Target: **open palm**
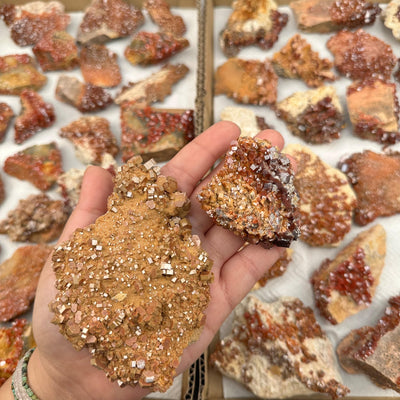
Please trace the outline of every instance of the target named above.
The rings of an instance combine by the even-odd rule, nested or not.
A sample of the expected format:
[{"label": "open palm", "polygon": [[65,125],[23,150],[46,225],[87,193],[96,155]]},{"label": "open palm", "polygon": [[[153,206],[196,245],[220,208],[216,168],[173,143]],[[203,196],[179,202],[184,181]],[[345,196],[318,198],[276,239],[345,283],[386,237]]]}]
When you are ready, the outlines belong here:
[{"label": "open palm", "polygon": [[[239,137],[239,130],[236,125],[228,122],[220,122],[207,130],[190,143],[162,168],[162,174],[172,176],[177,180],[179,190],[186,192],[192,203],[189,217],[193,227],[193,232],[200,237],[203,247],[214,262],[213,267],[214,281],[211,287],[211,300],[206,313],[207,317],[200,339],[185,350],[178,371],[180,373],[196,360],[201,353],[205,350],[226,317],[248,292],[254,284],[279,257],[281,249],[275,248],[267,250],[260,246],[250,245],[242,248],[244,243],[242,239],[214,224],[201,207],[196,197],[201,188],[208,182],[212,174],[201,180],[214,164],[227,150],[231,142]],[[116,400],[141,398],[148,392],[138,387],[126,387],[122,389],[115,383],[109,382],[104,373],[90,365],[90,356],[86,349],[79,352],[58,332],[58,327],[51,323],[52,315],[47,306],[56,296],[55,276],[49,261],[42,272],[35,302],[33,318],[33,326],[37,347],[29,363],[28,374],[31,386],[41,400],[52,399],[93,399]],[[112,179],[108,172],[98,167],[89,167],[85,175],[79,203],[69,220],[59,241],[68,239],[76,228],[86,226],[92,223],[106,211],[106,200],[112,189]],[[276,131],[268,130],[260,133],[258,137],[265,138],[280,149],[283,145],[283,139]]]}]

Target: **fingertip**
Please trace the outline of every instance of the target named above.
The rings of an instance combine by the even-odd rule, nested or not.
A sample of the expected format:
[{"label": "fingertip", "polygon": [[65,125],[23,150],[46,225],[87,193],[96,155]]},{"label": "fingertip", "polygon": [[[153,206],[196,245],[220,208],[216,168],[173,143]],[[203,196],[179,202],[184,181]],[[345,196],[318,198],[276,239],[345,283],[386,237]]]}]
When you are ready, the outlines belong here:
[{"label": "fingertip", "polygon": [[276,146],[279,150],[282,150],[284,146],[284,139],[282,135],[278,132],[275,130],[271,129],[267,129],[260,132],[255,136],[258,138],[265,139],[269,141],[272,145]]},{"label": "fingertip", "polygon": [[238,138],[241,132],[239,127],[236,123],[229,121],[219,121],[203,132],[203,134],[209,134],[209,133],[213,134],[218,131],[218,134],[228,136],[230,136],[232,141]]},{"label": "fingertip", "polygon": [[81,192],[79,200],[79,203],[88,201],[91,204],[97,200],[95,199],[101,198],[98,200],[103,201],[104,195],[108,196],[111,192],[113,188],[113,182],[111,174],[103,168],[96,166],[88,166],[85,171],[82,182]]},{"label": "fingertip", "polygon": [[94,222],[98,217],[106,212],[107,208],[107,199],[113,189],[113,183],[111,174],[106,170],[100,167],[93,166],[89,166],[85,171],[82,182],[80,195],[78,203],[67,222],[63,232],[59,240],[61,242],[69,237],[76,228],[82,228]]}]

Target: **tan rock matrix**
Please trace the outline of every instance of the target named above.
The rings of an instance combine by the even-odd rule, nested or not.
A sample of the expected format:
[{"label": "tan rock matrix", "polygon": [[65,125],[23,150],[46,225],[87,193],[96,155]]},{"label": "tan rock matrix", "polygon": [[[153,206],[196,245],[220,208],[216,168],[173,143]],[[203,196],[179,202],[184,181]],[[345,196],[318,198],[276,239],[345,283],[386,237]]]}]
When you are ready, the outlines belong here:
[{"label": "tan rock matrix", "polygon": [[108,211],[93,224],[83,229],[76,230],[71,239],[57,248],[53,256],[53,267],[56,274],[57,296],[50,306],[54,314],[54,323],[58,325],[61,333],[79,350],[85,347],[89,349],[92,364],[104,370],[108,377],[122,386],[127,384],[151,387],[155,390],[164,391],[171,385],[184,348],[199,337],[205,318],[204,311],[210,300],[209,285],[212,279],[211,267],[212,262],[200,246],[200,239],[191,233],[191,225],[186,217],[190,208],[190,202],[184,193],[177,191],[177,184],[173,178],[160,175],[158,169],[151,160],[142,165],[140,157],[134,157],[120,168],[114,180],[115,188],[108,200]]}]

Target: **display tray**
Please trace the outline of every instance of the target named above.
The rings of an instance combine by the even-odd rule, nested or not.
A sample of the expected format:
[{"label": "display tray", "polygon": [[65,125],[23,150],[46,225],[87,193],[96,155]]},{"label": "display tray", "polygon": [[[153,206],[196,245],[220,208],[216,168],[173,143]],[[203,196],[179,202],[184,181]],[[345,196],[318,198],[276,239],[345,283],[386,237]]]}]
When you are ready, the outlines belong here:
[{"label": "display tray", "polygon": [[[313,308],[318,321],[336,348],[340,340],[352,330],[365,325],[374,325],[382,315],[389,298],[400,294],[400,271],[399,267],[400,253],[398,242],[400,231],[400,214],[379,219],[361,228],[353,223],[351,230],[337,248],[319,248],[309,246],[301,241],[294,242],[291,247],[294,251],[293,259],[284,275],[268,282],[266,286],[251,293],[266,301],[273,301],[282,296],[294,296],[300,298],[305,305]],[[360,232],[378,223],[385,228],[387,235],[387,251],[385,264],[375,296],[371,305],[366,309],[335,326],[326,321],[315,308],[313,294],[310,282],[310,276],[327,257],[331,259]],[[297,143],[307,146],[325,162],[335,167],[341,158],[367,149],[382,153],[383,146],[378,143],[358,138],[353,135],[350,120],[346,112],[346,128],[342,131],[340,139],[321,145],[311,145],[290,133],[282,120],[278,119],[273,111],[266,106],[255,106],[239,104],[223,95],[212,96],[213,82],[211,78],[208,94],[205,99],[206,108],[212,110],[212,121],[217,122],[220,118],[220,113],[225,106],[249,107],[257,116],[264,117],[266,122],[283,135],[286,144]],[[299,33],[308,40],[314,50],[319,52],[321,57],[333,60],[333,56],[325,46],[326,42],[333,34],[310,34],[299,31],[293,14],[285,1],[279,3],[279,11],[287,13],[289,17],[288,25],[282,30],[278,40],[270,50],[266,51],[254,46],[243,48],[236,57],[244,59],[255,59],[264,60],[280,50],[295,33]],[[209,50],[205,74],[213,75],[217,67],[227,60],[218,43],[218,37],[232,11],[229,1],[214,0],[209,2],[207,18],[209,26],[213,26],[213,33],[206,35],[206,46]],[[202,396],[210,400],[232,399],[239,400],[255,398],[245,387],[231,379],[224,377],[216,370],[207,366],[207,386]],[[345,398],[354,399],[375,399],[400,398],[399,394],[394,391],[381,389],[376,386],[364,375],[351,375],[340,369],[345,386],[349,386],[351,393]],[[390,44],[396,56],[400,58],[400,46],[379,17],[372,26],[362,28]],[[300,80],[280,78],[278,85],[278,102],[295,92],[310,89]],[[336,87],[342,106],[346,105],[345,92],[351,81],[341,77],[331,85]],[[232,314],[223,325],[220,331],[220,337],[225,337],[231,330]],[[309,396],[299,396],[295,399],[327,399],[327,396],[316,394]],[[390,146],[391,150],[400,151],[400,144]],[[209,349],[210,354],[213,350],[215,343]]]},{"label": "display tray", "polygon": [[[110,123],[111,130],[120,145],[120,107],[114,104],[103,111],[82,114],[76,109],[55,99],[54,93],[58,77],[62,74],[78,77],[83,83],[83,78],[79,68],[73,70],[52,72],[45,73],[48,79],[46,85],[38,92],[46,102],[50,103],[55,107],[56,121],[54,125],[36,134],[22,144],[15,144],[13,124],[15,117],[11,122],[4,139],[0,144],[0,174],[5,186],[5,200],[0,206],[0,220],[4,219],[9,211],[15,208],[20,200],[31,194],[37,194],[41,192],[28,182],[19,180],[5,173],[3,168],[6,158],[28,147],[38,144],[44,144],[56,141],[62,155],[62,163],[64,171],[74,168],[83,169],[87,167],[75,155],[74,147],[71,142],[59,136],[59,129],[82,116],[95,115],[105,117]],[[178,108],[195,109],[196,103],[198,64],[197,66],[198,48],[198,13],[196,1],[170,1],[171,10],[174,14],[182,16],[187,27],[187,31],[184,36],[189,40],[190,46],[167,61],[172,64],[184,63],[189,69],[189,73],[172,88],[172,94],[166,97],[163,102],[154,103],[153,107],[162,108]],[[149,76],[160,69],[166,62],[157,65],[144,67],[131,65],[123,55],[125,47],[129,44],[131,38],[123,38],[106,43],[108,48],[117,54],[122,76],[122,83],[116,88],[106,90],[114,96],[121,88],[129,82],[136,82]],[[176,378],[172,387],[165,393],[153,393],[147,398],[159,398],[175,400],[182,399],[189,400],[197,398],[198,378],[198,364],[193,364],[189,370]],[[28,54],[33,55],[31,46],[23,47],[17,46],[10,37],[8,27],[0,19],[0,56],[12,54]],[[71,16],[71,22],[66,31],[76,38],[77,30],[83,15],[82,11],[89,1],[63,1]],[[6,235],[0,235],[0,263],[11,257],[15,250],[27,243],[13,242]],[[19,96],[0,95],[0,102],[4,102],[10,105],[15,115],[19,114],[21,108]],[[159,28],[151,21],[149,16],[145,14],[145,24],[137,30],[157,32]],[[57,190],[57,184],[52,189],[46,192],[52,199],[62,199]],[[24,318],[31,319],[31,310],[17,318]],[[28,1],[8,1],[7,4],[22,4]],[[116,158],[118,164],[122,164],[120,152]],[[136,0],[135,5],[140,7],[142,2]],[[8,325],[0,323],[0,327]]]}]

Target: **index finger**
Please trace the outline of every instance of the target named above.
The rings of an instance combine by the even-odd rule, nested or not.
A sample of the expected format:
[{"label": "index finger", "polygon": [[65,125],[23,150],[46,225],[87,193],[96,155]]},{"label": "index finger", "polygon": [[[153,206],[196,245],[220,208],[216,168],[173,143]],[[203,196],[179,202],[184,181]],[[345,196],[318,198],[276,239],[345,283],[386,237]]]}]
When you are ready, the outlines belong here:
[{"label": "index finger", "polygon": [[172,176],[177,180],[179,189],[187,194],[188,198],[189,197],[200,179],[207,173],[214,164],[228,149],[232,141],[238,138],[240,131],[237,125],[231,122],[225,121],[221,121],[210,127],[188,144],[161,169],[163,175]]},{"label": "index finger", "polygon": [[81,193],[78,204],[68,220],[59,241],[59,243],[69,238],[76,228],[82,228],[94,222],[101,215],[107,211],[107,199],[113,189],[113,184],[111,174],[103,168],[91,166],[86,169],[82,184]]}]

